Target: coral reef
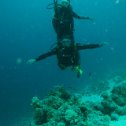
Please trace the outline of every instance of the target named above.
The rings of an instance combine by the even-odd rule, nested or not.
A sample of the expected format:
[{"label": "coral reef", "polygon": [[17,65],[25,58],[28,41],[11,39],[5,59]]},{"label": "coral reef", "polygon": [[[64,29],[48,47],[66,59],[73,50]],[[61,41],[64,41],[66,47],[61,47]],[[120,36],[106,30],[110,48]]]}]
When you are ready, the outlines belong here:
[{"label": "coral reef", "polygon": [[114,81],[115,81],[117,85],[118,86],[115,86],[111,89],[112,90],[108,92],[108,91],[102,93],[101,96],[103,99],[100,104],[99,104],[93,107],[97,110],[100,110],[103,114],[108,115],[111,117],[111,120],[118,120],[120,115],[126,115],[126,83],[124,83],[122,79],[122,82],[121,79],[118,77],[116,77],[116,82],[115,79],[114,77]]},{"label": "coral reef", "polygon": [[[114,121],[118,120],[121,115],[126,115],[126,83],[122,80],[119,78],[115,78],[114,81],[117,85],[112,88],[105,91],[100,95],[92,97],[91,95],[87,97],[86,95],[86,97],[81,94],[73,93],[71,93],[61,86],[59,86],[50,91],[46,98],[45,97],[42,101],[37,97],[33,97],[32,102],[32,106],[34,110],[34,122],[31,126],[38,126],[36,125],[43,126],[109,126],[110,123],[113,119]],[[113,81],[109,81],[107,82],[111,82]]]},{"label": "coral reef", "polygon": [[122,85],[115,87],[112,91],[112,98],[114,102],[120,106],[125,106],[126,104],[126,83],[123,83]]},{"label": "coral reef", "polygon": [[104,116],[104,114],[102,112],[94,110],[92,103],[88,103],[80,102],[80,97],[79,99],[77,95],[71,94],[62,87],[56,87],[55,89],[51,91],[45,99],[41,100],[40,101],[37,97],[33,97],[32,101],[32,105],[34,110],[34,119],[35,125],[48,126],[88,126],[108,126],[110,119],[108,115]]}]

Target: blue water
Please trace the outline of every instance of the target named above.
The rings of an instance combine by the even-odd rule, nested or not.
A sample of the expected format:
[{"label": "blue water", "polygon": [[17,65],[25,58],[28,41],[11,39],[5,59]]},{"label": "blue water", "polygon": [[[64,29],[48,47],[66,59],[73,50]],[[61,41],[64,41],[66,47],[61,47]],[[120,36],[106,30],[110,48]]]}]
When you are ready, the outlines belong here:
[{"label": "blue water", "polygon": [[[32,96],[44,97],[51,88],[56,85],[62,84],[68,87],[73,87],[77,89],[77,90],[82,89],[90,83],[90,79],[89,75],[92,75],[93,81],[103,79],[105,75],[115,71],[119,69],[124,69],[126,72],[126,50],[125,52],[126,44],[126,1],[124,0],[116,1],[118,0],[70,0],[74,10],[80,15],[89,16],[94,18],[95,24],[89,21],[85,21],[75,20],[75,36],[76,42],[85,43],[91,42],[90,43],[106,42],[109,44],[99,49],[93,50],[89,50],[80,52],[81,56],[81,65],[84,70],[84,75],[78,79],[75,74],[68,70],[63,71],[58,68],[57,63],[56,57],[54,56],[32,65],[27,65],[26,62],[28,59],[36,57],[45,52],[56,42],[56,35],[53,29],[51,22],[53,15],[53,10],[47,10],[46,6],[53,1],[49,0],[0,0],[0,102],[0,126],[7,126],[11,125],[21,117],[30,116],[32,109],[30,105]],[[20,62],[16,63],[19,58]]]}]

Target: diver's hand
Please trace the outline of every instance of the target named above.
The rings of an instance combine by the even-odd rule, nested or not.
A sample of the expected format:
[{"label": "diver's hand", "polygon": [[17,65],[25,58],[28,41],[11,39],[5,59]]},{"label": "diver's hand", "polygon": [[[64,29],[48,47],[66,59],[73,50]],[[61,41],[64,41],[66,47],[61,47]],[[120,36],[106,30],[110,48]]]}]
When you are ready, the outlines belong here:
[{"label": "diver's hand", "polygon": [[93,18],[89,17],[87,17],[87,20],[89,20],[94,23],[94,22]]},{"label": "diver's hand", "polygon": [[29,59],[27,62],[27,64],[32,64],[36,62],[36,59]]},{"label": "diver's hand", "polygon": [[94,23],[94,22],[93,18],[87,17],[81,17],[81,19],[84,19],[89,20]]},{"label": "diver's hand", "polygon": [[109,44],[109,42],[103,41],[105,42],[102,42],[101,41],[100,46],[108,46]]}]

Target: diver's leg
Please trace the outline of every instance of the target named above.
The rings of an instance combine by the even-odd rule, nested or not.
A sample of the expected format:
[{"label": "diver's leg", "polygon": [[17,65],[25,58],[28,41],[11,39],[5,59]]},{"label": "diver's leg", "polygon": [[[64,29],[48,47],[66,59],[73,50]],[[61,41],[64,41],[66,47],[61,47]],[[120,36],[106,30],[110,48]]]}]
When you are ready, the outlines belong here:
[{"label": "diver's leg", "polygon": [[72,43],[73,45],[75,42],[74,35],[72,31],[70,34]]},{"label": "diver's leg", "polygon": [[70,37],[72,43],[74,44],[75,43],[74,36],[73,26],[73,22],[71,23],[69,23],[67,27],[68,30],[67,30]]},{"label": "diver's leg", "polygon": [[75,56],[74,63],[72,69],[73,71],[77,73],[77,77],[79,77],[83,74],[83,70],[81,69],[80,62],[80,55],[77,49],[75,51]]},{"label": "diver's leg", "polygon": [[55,32],[56,32],[57,35],[59,31],[59,26],[58,28],[59,24],[58,22],[54,17],[52,20],[52,24]]},{"label": "diver's leg", "polygon": [[79,66],[78,65],[80,66],[80,56],[79,52],[75,46],[75,66]]}]

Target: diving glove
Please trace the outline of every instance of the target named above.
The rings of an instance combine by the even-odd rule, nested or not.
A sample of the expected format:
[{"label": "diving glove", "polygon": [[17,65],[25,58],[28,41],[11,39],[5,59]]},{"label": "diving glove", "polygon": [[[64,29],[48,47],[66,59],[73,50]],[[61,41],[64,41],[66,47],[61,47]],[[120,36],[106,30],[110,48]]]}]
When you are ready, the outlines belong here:
[{"label": "diving glove", "polygon": [[77,77],[80,77],[83,73],[83,71],[79,65],[77,67],[76,65],[73,69],[73,71],[77,73]]}]

